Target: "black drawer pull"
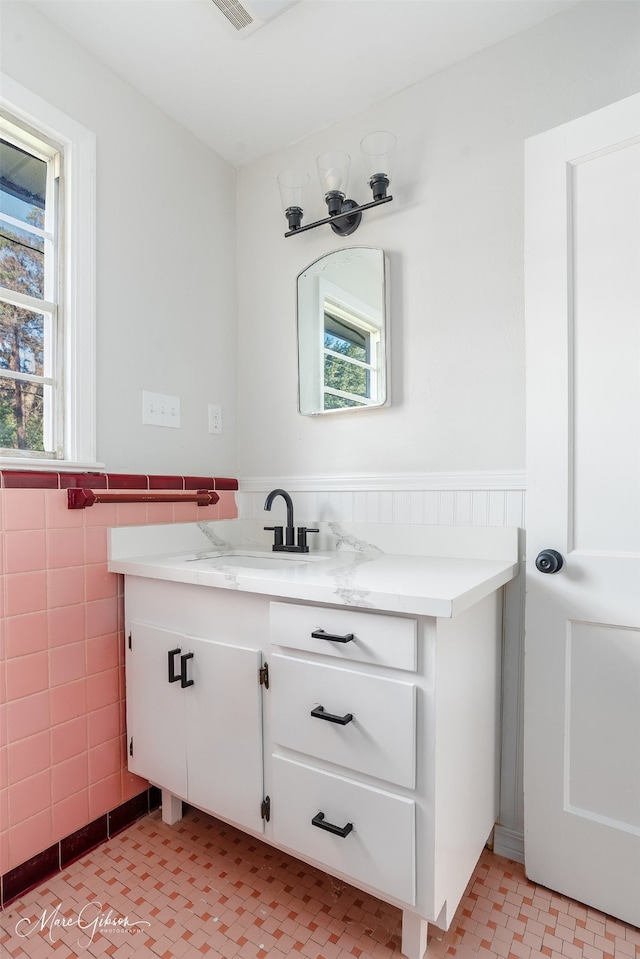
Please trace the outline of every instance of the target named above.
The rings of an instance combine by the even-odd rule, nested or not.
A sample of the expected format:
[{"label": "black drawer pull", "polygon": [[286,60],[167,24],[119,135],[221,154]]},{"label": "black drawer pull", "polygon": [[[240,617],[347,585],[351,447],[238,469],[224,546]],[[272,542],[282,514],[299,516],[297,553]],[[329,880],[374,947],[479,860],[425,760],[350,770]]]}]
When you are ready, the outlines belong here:
[{"label": "black drawer pull", "polygon": [[315,718],[318,718],[333,723],[339,724],[345,726],[353,720],[353,713],[348,713],[343,716],[336,715],[326,712],[323,706],[319,705],[311,711],[310,715]]},{"label": "black drawer pull", "polygon": [[186,688],[194,685],[194,680],[187,678],[187,661],[194,658],[194,652],[181,655],[181,673],[180,677],[181,681],[181,687]]},{"label": "black drawer pull", "polygon": [[343,635],[338,635],[325,632],[323,629],[316,629],[311,634],[312,638],[316,638],[339,643],[347,643],[354,640],[354,634],[350,633]]},{"label": "black drawer pull", "polygon": [[312,825],[325,830],[335,835],[345,838],[353,829],[353,824],[349,822],[345,826],[341,827],[325,821],[324,814],[322,811],[312,818]]},{"label": "black drawer pull", "polygon": [[180,673],[175,673],[175,662],[174,657],[182,652],[179,647],[168,651],[168,682],[172,683],[181,679]]}]

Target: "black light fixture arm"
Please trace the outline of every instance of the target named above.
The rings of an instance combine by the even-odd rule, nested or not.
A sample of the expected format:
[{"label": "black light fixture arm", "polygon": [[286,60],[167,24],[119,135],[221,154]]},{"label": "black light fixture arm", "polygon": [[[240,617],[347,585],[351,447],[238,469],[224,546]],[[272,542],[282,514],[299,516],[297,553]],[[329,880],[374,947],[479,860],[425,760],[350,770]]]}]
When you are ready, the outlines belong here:
[{"label": "black light fixture arm", "polygon": [[[286,237],[292,236],[325,224],[337,224],[345,219],[352,218],[361,213],[362,211],[376,207],[393,200],[393,196],[385,196],[379,199],[376,199],[364,204],[351,206],[343,211],[305,225],[288,230],[284,235]],[[344,200],[343,206],[348,203],[354,203],[354,201]]]}]

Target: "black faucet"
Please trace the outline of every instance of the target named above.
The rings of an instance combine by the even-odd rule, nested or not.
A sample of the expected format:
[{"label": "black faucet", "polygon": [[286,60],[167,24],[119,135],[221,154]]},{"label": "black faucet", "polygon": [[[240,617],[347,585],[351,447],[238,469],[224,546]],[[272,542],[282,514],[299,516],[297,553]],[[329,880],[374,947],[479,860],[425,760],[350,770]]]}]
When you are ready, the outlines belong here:
[{"label": "black faucet", "polygon": [[289,494],[284,489],[273,489],[266,498],[264,509],[270,512],[273,501],[279,495],[285,500],[287,511],[287,524],[283,539],[283,526],[277,526],[263,527],[267,530],[274,531],[274,543],[271,550],[276,551],[308,552],[309,548],[306,538],[308,532],[319,532],[319,529],[311,529],[304,527],[298,527],[296,544],[293,514],[293,503]]}]

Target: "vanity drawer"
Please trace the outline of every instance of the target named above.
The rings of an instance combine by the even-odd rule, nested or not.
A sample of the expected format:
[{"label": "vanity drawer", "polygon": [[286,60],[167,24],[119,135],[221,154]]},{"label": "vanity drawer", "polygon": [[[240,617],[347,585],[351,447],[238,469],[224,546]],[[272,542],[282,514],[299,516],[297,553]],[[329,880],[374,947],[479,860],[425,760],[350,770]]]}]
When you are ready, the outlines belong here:
[{"label": "vanity drawer", "polygon": [[[365,884],[411,905],[415,903],[415,805],[414,801],[274,755],[272,808],[273,834],[276,842],[354,880]],[[319,814],[324,817],[322,821],[325,827],[329,824],[344,830],[350,822],[352,828],[343,837],[311,823]]]},{"label": "vanity drawer", "polygon": [[417,622],[412,619],[358,611],[349,609],[339,609],[272,602],[270,606],[270,631],[272,644],[333,656],[343,659],[406,670],[415,671],[417,666]]},{"label": "vanity drawer", "polygon": [[[283,746],[408,788],[415,788],[416,687],[413,683],[380,677],[331,665],[323,665],[275,653],[271,658],[272,714],[272,739]],[[322,707],[322,712],[314,716],[310,712]]]}]

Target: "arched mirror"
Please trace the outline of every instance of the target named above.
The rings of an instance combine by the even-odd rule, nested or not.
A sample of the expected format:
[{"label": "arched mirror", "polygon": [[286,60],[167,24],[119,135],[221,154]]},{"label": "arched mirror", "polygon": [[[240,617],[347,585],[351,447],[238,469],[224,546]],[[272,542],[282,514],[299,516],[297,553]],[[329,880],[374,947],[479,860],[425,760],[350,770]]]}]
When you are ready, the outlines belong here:
[{"label": "arched mirror", "polygon": [[388,261],[380,248],[352,247],[333,252],[313,262],[297,277],[297,310],[299,385],[299,412],[308,415],[353,411],[388,405],[387,375],[388,355]]}]

